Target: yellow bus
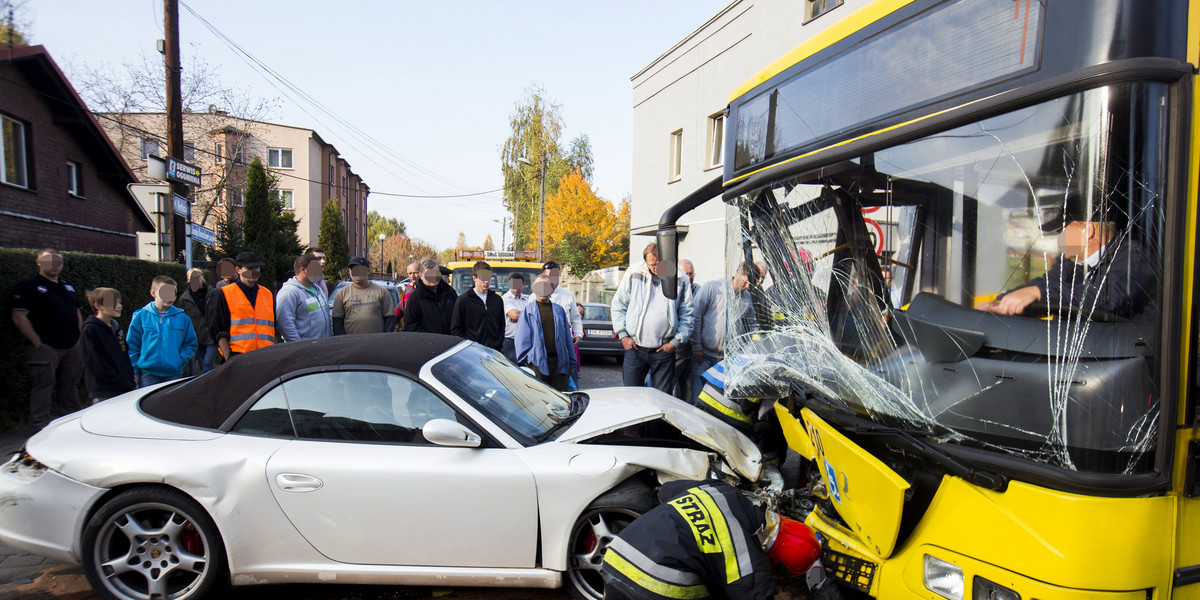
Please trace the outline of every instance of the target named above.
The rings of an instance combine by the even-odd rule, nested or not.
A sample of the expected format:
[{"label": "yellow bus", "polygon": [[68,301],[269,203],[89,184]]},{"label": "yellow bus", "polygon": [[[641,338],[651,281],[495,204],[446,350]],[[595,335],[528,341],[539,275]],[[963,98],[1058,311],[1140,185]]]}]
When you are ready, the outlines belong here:
[{"label": "yellow bus", "polygon": [[509,289],[509,278],[514,272],[524,275],[526,294],[531,289],[533,278],[540,274],[542,263],[537,261],[536,251],[503,251],[461,250],[456,253],[456,260],[445,265],[451,270],[449,283],[454,289],[456,293],[460,295],[473,287],[472,270],[474,264],[480,260],[487,262],[492,270],[491,289],[502,294]]},{"label": "yellow bus", "polygon": [[724,175],[669,209],[659,221],[659,246],[666,264],[675,260],[675,222],[684,213],[718,195],[728,206],[727,272],[731,276],[748,261],[763,261],[767,271],[746,292],[752,311],[728,315],[726,395],[771,399],[788,444],[808,465],[791,510],[820,533],[826,567],[847,586],[878,598],[1016,599],[1045,598],[1200,598],[1200,514],[1196,290],[1200,112],[1196,99],[1196,68],[1200,61],[1200,2],[1193,0],[877,0],[848,15],[768,67],[731,95]]}]

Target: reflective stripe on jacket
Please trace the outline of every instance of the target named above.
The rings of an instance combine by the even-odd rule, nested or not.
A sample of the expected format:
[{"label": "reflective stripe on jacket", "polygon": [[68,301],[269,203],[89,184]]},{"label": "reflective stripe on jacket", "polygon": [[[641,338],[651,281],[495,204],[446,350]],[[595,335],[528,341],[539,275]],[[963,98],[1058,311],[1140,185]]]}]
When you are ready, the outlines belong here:
[{"label": "reflective stripe on jacket", "polygon": [[769,560],[755,534],[765,525],[764,509],[757,507],[741,492],[725,483],[710,481],[675,481],[664,484],[659,493],[661,504],[627,526],[606,550],[602,572],[606,585],[617,586],[626,597],[650,600],[675,599],[696,600],[717,596],[735,600],[772,598],[776,591]]},{"label": "reflective stripe on jacket", "polygon": [[275,329],[272,293],[259,285],[255,302],[252,306],[238,285],[229,285],[219,289],[224,295],[230,316],[230,350],[235,353],[246,353],[275,343]]}]

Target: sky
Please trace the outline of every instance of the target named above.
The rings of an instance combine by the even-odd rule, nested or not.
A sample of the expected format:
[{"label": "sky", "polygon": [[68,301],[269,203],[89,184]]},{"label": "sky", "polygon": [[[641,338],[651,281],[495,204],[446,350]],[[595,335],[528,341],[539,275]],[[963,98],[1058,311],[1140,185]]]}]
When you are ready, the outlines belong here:
[{"label": "sky", "polygon": [[[548,100],[559,103],[565,126],[561,145],[584,133],[590,138],[594,159],[593,189],[615,204],[632,191],[632,76],[716,15],[730,0],[610,0],[606,2],[567,2],[559,0],[472,0],[319,2],[308,0],[276,1],[182,0],[179,11],[182,63],[188,66],[190,53],[199,53],[218,73],[223,83],[263,98],[278,98],[278,107],[264,120],[312,129],[333,145],[372,189],[367,208],[405,222],[409,234],[441,248],[453,247],[460,230],[470,245],[480,245],[489,233],[498,248],[503,240],[501,222],[506,215],[500,191],[456,198],[399,198],[375,192],[427,196],[471,194],[501,189],[500,151],[511,130],[508,119],[533,85],[543,89]],[[163,0],[25,0],[17,16],[34,44],[43,44],[67,74],[111,68],[157,55],[156,40],[163,38]],[[185,4],[229,39],[329,110],[330,116],[285,95],[186,9]]]}]

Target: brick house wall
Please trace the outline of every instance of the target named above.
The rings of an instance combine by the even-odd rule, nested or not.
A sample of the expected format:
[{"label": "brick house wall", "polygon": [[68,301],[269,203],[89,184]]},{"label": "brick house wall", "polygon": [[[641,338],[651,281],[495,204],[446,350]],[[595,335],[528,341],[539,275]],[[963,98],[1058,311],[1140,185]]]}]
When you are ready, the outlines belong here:
[{"label": "brick house wall", "polygon": [[[59,250],[137,256],[136,232],[153,230],[147,216],[136,206],[125,185],[135,182],[133,175],[111,146],[51,59],[40,47],[16,48],[12,60],[0,60],[0,78],[5,82],[0,97],[0,114],[24,124],[28,167],[28,188],[0,182],[0,247],[38,248],[51,245]],[[79,196],[68,192],[68,160],[79,165],[82,183]]]}]

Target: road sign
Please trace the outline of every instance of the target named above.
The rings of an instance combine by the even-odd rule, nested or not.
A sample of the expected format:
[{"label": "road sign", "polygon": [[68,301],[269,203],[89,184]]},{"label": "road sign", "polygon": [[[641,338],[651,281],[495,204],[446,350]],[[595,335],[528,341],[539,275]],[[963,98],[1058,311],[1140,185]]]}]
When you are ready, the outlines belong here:
[{"label": "road sign", "polygon": [[176,159],[171,157],[166,157],[166,179],[169,181],[195,186],[201,186],[201,171],[199,167]]},{"label": "road sign", "polygon": [[188,217],[189,215],[189,201],[185,198],[177,194],[173,195],[173,212],[179,216]]},{"label": "road sign", "polygon": [[191,236],[198,242],[211,246],[215,246],[216,240],[214,232],[192,222],[191,227]]}]

